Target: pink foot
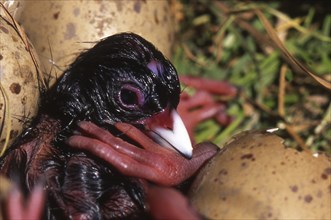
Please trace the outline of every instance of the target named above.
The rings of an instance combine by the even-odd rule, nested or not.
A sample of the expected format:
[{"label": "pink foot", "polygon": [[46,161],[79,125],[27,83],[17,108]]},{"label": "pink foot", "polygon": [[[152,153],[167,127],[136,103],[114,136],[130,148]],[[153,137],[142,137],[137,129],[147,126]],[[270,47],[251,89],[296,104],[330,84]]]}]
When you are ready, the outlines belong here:
[{"label": "pink foot", "polygon": [[71,147],[88,152],[102,159],[117,168],[122,174],[145,179],[161,185],[170,186],[179,184],[193,175],[202,165],[206,161],[216,154],[218,147],[210,143],[199,144],[194,147],[192,159],[186,159],[174,150],[162,147],[153,141],[138,129],[131,125],[123,123],[119,123],[115,125],[117,129],[140,145],[142,149],[127,142],[90,122],[80,122],[79,127],[82,135],[75,135],[69,138],[67,142]]},{"label": "pink foot", "polygon": [[178,107],[178,111],[192,140],[190,141],[194,142],[193,138],[194,136],[194,131],[198,124],[204,121],[215,117],[219,115],[224,115],[225,108],[224,104],[215,102],[210,94],[204,91],[199,91],[191,97],[184,93],[182,94],[180,103]]},{"label": "pink foot", "polygon": [[182,220],[186,220],[188,219],[193,220],[197,220],[201,219],[198,213],[191,207],[187,198],[178,191],[173,188],[166,187],[162,187],[153,185],[148,188],[147,195],[147,203],[149,206],[150,213],[154,220],[171,219]]},{"label": "pink foot", "polygon": [[19,188],[14,187],[10,193],[6,204],[6,211],[7,219],[13,219],[17,220],[32,219],[36,220],[41,219],[43,209],[45,201],[45,194],[42,186],[35,186],[26,202],[24,201],[22,193],[17,189]]},{"label": "pink foot", "polygon": [[217,96],[222,97],[226,97],[226,99],[233,98],[237,95],[238,91],[237,88],[228,83],[224,81],[218,81],[195,77],[181,76],[180,79],[182,83],[197,90],[195,94],[191,95],[191,96],[184,92],[181,95],[181,99],[178,108],[178,112],[183,120],[186,127],[191,138],[191,141],[194,142],[193,138],[194,136],[194,131],[199,124],[204,121],[209,119],[213,119],[222,126],[226,126],[230,124],[232,120],[231,116],[227,115],[225,102],[219,101],[217,100]]}]

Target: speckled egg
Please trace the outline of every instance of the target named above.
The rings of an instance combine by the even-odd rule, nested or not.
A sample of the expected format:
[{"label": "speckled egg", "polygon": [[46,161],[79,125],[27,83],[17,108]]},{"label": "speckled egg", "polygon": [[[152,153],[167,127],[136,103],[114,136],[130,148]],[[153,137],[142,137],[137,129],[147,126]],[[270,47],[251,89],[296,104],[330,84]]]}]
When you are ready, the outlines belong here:
[{"label": "speckled egg", "polygon": [[97,0],[63,1],[27,1],[20,20],[36,49],[40,58],[46,73],[51,73],[52,79],[57,78],[83,49],[89,48],[100,39],[119,32],[135,32],[150,41],[165,54],[169,57],[174,33],[173,16],[171,12],[170,1],[164,0],[150,0],[146,1],[138,0],[109,0],[103,1]]},{"label": "speckled egg", "polygon": [[31,117],[35,116],[38,108],[39,94],[39,86],[38,75],[40,74],[39,67],[40,64],[32,46],[29,42],[24,33],[6,10],[0,4],[0,11],[1,15],[0,20],[0,99],[0,155],[2,154],[6,146],[8,146],[18,134],[20,134],[24,126],[30,122]]},{"label": "speckled egg", "polygon": [[331,219],[331,170],[330,157],[323,154],[316,154],[306,151],[300,152],[294,149],[284,147],[282,139],[274,134],[259,132],[244,132],[233,138],[201,171],[195,180],[189,195],[192,204],[202,214],[211,219]]}]

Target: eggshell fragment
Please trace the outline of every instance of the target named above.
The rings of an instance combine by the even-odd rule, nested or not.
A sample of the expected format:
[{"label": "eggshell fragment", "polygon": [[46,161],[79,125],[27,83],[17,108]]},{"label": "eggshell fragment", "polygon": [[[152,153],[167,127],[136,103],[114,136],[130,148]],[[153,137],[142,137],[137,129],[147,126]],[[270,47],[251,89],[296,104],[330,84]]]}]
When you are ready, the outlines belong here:
[{"label": "eggshell fragment", "polygon": [[195,180],[189,195],[192,204],[202,214],[211,219],[331,219],[331,172],[330,157],[323,154],[313,154],[307,151],[300,152],[294,149],[284,147],[282,139],[274,134],[259,132],[245,132],[233,138],[201,171]]},{"label": "eggshell fragment", "polygon": [[10,14],[0,4],[0,11],[1,15],[0,20],[0,99],[0,157],[3,152],[5,145],[10,145],[16,136],[20,134],[24,126],[28,124],[31,118],[36,115],[38,107],[39,95],[39,85],[38,76],[40,73],[38,59],[32,46],[19,26]]},{"label": "eggshell fragment", "polygon": [[174,36],[174,31],[173,16],[170,9],[170,2],[165,0],[151,1],[129,0],[111,0],[103,1],[81,0],[79,1],[27,1],[20,20],[28,35],[35,46],[46,72],[51,74],[52,79],[57,79],[78,54],[79,54],[85,49],[92,47],[96,41],[113,34],[121,32],[135,32],[150,41],[166,55],[170,57],[170,51]]}]

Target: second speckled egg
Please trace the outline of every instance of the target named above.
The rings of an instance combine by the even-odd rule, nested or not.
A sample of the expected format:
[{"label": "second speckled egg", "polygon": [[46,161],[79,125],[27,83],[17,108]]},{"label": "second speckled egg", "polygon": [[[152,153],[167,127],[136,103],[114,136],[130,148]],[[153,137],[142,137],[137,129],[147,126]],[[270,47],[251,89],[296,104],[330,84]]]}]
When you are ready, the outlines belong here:
[{"label": "second speckled egg", "polygon": [[227,144],[219,154],[215,156],[199,174],[196,179],[189,195],[193,205],[201,213],[211,219],[331,219],[331,174],[330,157],[323,154],[313,154],[307,151],[300,152],[294,149],[287,148],[282,144],[283,140],[275,134],[256,132],[245,132],[233,138],[231,142]]}]

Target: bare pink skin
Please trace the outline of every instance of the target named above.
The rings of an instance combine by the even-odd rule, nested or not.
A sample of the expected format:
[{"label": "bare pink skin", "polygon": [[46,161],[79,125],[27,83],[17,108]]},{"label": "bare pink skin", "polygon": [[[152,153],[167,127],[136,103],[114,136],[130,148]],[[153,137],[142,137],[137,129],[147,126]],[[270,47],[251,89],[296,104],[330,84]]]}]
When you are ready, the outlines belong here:
[{"label": "bare pink skin", "polygon": [[41,216],[43,208],[45,201],[45,192],[43,191],[43,187],[40,185],[36,185],[33,190],[29,196],[26,201],[25,201],[21,192],[15,187],[13,187],[13,188],[9,194],[6,204],[6,209],[7,217],[6,219],[12,220],[17,220],[32,219],[36,220],[41,219]]},{"label": "bare pink skin", "polygon": [[101,128],[90,122],[79,122],[79,131],[85,136],[79,135],[72,136],[66,141],[70,146],[77,149],[88,152],[102,159],[115,167],[123,174],[129,176],[145,179],[157,184],[167,186],[177,185],[195,174],[198,169],[208,160],[215,155],[218,148],[211,144],[200,144],[195,147],[193,151],[193,156],[190,160],[185,158],[173,150],[161,146],[157,144],[138,129],[131,125],[123,123],[118,123],[114,126],[130,138],[136,141],[143,149],[124,141],[121,138],[113,136],[110,132]]},{"label": "bare pink skin", "polygon": [[199,214],[191,207],[187,198],[182,194],[178,191],[173,188],[169,187],[154,186],[149,187],[147,194],[147,203],[149,204],[149,208],[151,216],[156,220],[165,220],[169,219],[184,220],[199,220],[200,218]]}]

